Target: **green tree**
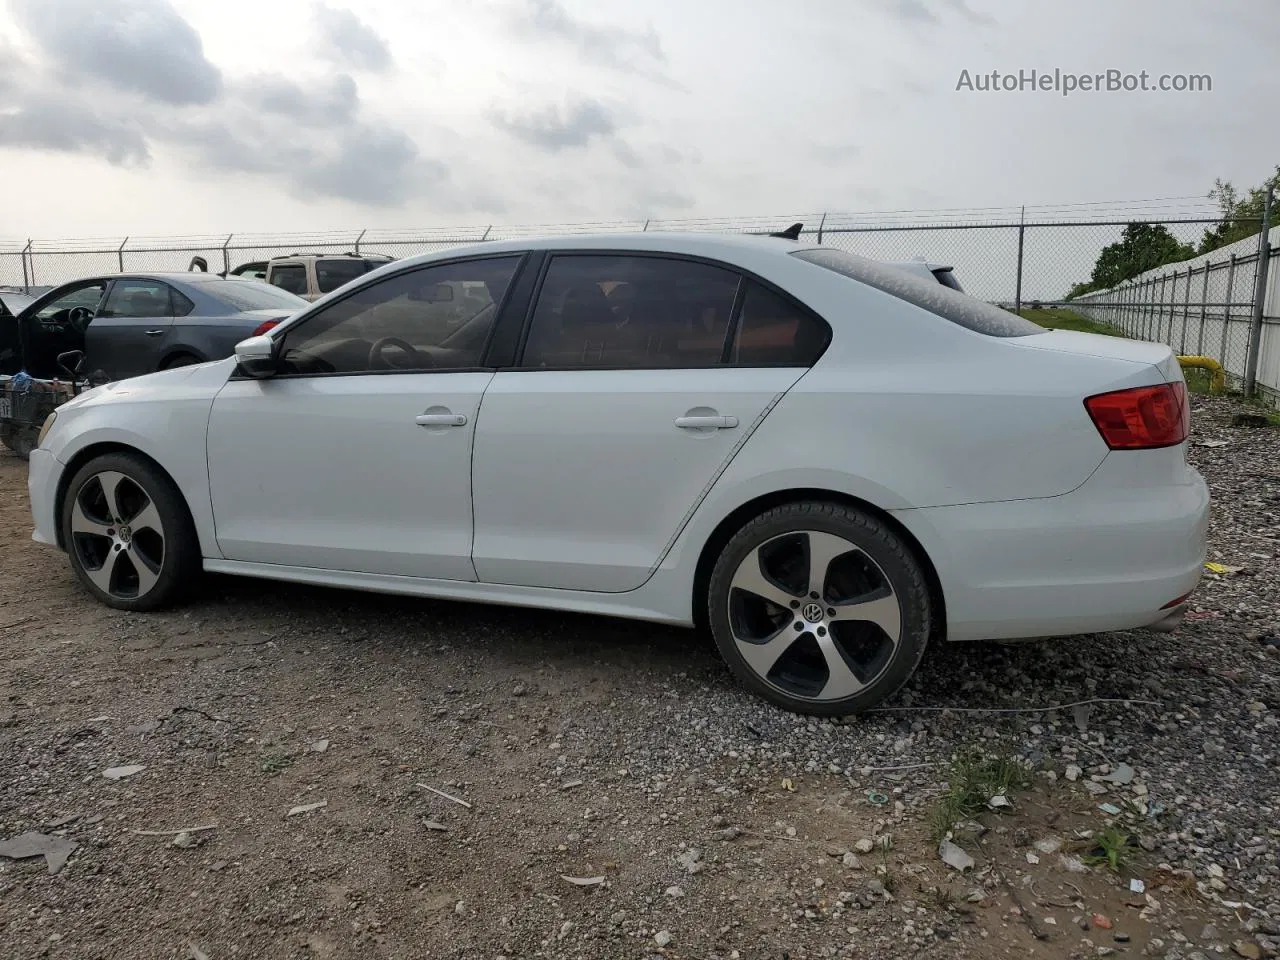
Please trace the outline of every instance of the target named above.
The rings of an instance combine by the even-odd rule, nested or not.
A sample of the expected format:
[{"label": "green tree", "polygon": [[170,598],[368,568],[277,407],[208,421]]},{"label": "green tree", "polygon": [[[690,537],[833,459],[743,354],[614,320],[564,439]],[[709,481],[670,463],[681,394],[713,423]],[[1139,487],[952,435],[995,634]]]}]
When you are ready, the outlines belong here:
[{"label": "green tree", "polygon": [[1186,259],[1195,255],[1194,248],[1179,242],[1163,224],[1130,223],[1125,227],[1120,240],[1102,248],[1089,281],[1094,289],[1106,289],[1161,265]]},{"label": "green tree", "polygon": [[1280,164],[1271,179],[1262,185],[1251,188],[1243,197],[1232,183],[1217,178],[1207,197],[1217,202],[1223,221],[1204,231],[1198,252],[1203,254],[1259,233],[1267,185],[1280,186]]}]

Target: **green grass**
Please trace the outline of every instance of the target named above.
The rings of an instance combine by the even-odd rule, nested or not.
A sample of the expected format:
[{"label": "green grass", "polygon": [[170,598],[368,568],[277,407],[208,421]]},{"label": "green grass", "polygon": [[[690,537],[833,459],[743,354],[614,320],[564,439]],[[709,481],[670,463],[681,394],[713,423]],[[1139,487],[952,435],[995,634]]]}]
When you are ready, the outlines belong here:
[{"label": "green grass", "polygon": [[1076,331],[1113,336],[1121,336],[1120,331],[1108,325],[1091,320],[1067,309],[1037,309],[1025,308],[1020,311],[1021,316],[1047,329]]},{"label": "green grass", "polygon": [[929,818],[934,839],[940,841],[962,820],[970,818],[987,809],[989,801],[996,796],[1008,797],[1016,789],[1026,789],[1030,784],[1030,770],[1007,753],[987,758],[973,751],[959,756],[952,762],[948,776],[948,791],[939,801]]},{"label": "green grass", "polygon": [[1131,836],[1113,824],[1094,838],[1092,849],[1084,856],[1084,862],[1090,865],[1105,864],[1112,873],[1119,873],[1128,863],[1127,851],[1131,848]]}]

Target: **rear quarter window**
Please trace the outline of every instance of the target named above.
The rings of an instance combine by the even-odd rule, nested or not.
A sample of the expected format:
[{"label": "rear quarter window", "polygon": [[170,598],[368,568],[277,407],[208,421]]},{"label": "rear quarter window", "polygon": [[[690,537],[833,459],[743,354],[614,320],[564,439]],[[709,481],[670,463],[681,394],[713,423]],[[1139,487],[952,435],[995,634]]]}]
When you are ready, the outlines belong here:
[{"label": "rear quarter window", "polygon": [[934,281],[930,282],[906,272],[840,250],[812,248],[794,251],[791,255],[863,283],[928,311],[955,324],[985,335],[997,337],[1018,337],[1044,333],[1045,329],[1013,313]]}]

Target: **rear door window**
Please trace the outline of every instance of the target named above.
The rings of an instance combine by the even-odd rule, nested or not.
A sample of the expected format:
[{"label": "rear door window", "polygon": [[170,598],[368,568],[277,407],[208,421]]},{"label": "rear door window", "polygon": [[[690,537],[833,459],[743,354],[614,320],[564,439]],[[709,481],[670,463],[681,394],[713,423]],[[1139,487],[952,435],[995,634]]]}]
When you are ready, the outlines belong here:
[{"label": "rear door window", "polygon": [[564,254],[553,258],[540,290],[523,354],[523,366],[539,368],[624,368],[637,369],[711,367],[721,364],[741,276],[730,269],[700,262],[641,255]]},{"label": "rear door window", "polygon": [[369,262],[357,259],[322,259],[316,261],[317,284],[319,292],[328,293],[361,276],[373,268]]},{"label": "rear door window", "polygon": [[148,280],[121,280],[114,283],[99,315],[105,317],[148,318],[167,318],[173,315],[169,287],[165,283]]}]

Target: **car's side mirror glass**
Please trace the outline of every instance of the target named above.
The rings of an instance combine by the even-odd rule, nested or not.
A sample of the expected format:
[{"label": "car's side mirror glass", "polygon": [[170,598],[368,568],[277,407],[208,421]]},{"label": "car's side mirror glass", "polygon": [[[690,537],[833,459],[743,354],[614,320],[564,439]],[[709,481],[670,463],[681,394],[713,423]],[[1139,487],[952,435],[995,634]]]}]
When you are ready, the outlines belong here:
[{"label": "car's side mirror glass", "polygon": [[271,378],[280,372],[276,340],[270,336],[261,335],[248,338],[237,343],[234,348],[238,371],[245,376],[257,379]]},{"label": "car's side mirror glass", "polygon": [[85,350],[73,350],[60,353],[55,357],[58,365],[68,376],[73,381],[80,378],[86,357]]}]

